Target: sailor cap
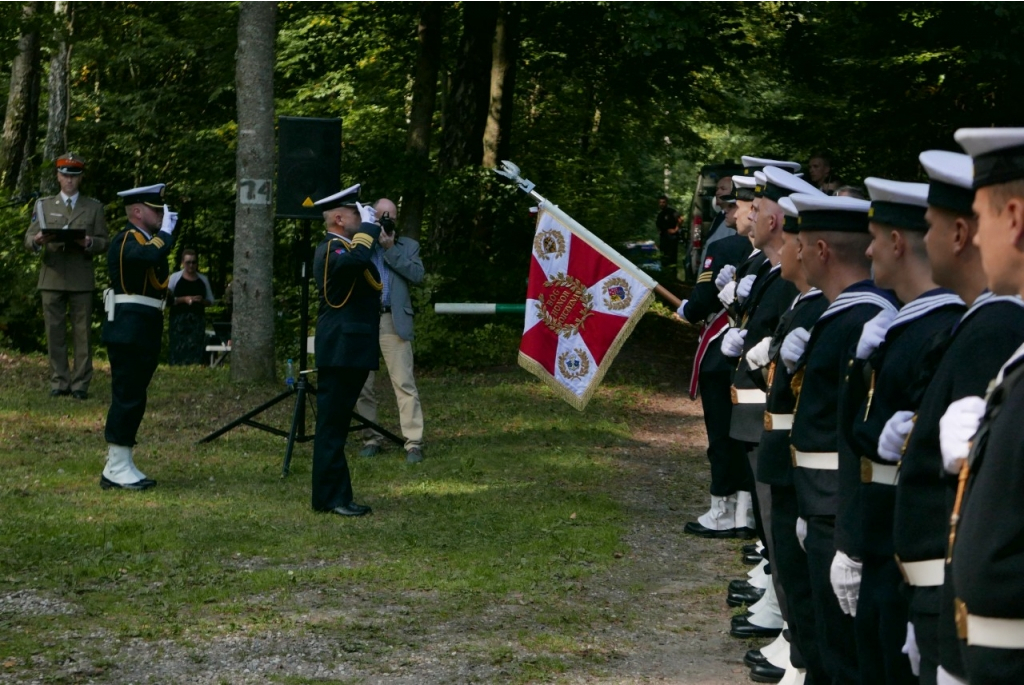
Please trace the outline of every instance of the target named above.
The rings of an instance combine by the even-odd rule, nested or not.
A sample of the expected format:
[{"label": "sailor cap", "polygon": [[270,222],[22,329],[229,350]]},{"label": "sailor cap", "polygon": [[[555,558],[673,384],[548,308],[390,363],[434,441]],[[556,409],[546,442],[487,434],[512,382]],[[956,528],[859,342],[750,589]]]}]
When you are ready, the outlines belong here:
[{"label": "sailor cap", "polygon": [[789,196],[799,215],[798,223],[801,231],[832,231],[852,233],[868,233],[868,214],[871,205],[870,201],[844,196],[830,196],[823,194],[816,195],[800,193],[795,193]]},{"label": "sailor cap", "polygon": [[969,155],[941,150],[929,150],[919,154],[919,160],[929,178],[928,204],[933,206],[969,216],[973,215],[974,188],[973,183],[974,163]]},{"label": "sailor cap", "polygon": [[1024,178],[1024,128],[965,128],[955,131],[954,138],[973,159],[974,163],[973,184],[975,188],[1004,183]]},{"label": "sailor cap", "polygon": [[928,185],[924,183],[903,182],[873,177],[867,177],[865,182],[871,201],[869,221],[889,226],[923,232],[929,229],[924,215],[928,205]]}]

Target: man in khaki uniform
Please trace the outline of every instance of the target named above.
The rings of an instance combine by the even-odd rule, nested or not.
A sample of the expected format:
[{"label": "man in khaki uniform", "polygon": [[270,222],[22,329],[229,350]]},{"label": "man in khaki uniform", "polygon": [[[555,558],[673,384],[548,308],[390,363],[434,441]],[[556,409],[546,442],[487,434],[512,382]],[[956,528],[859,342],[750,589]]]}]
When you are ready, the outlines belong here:
[{"label": "man in khaki uniform", "polygon": [[[51,372],[51,397],[72,395],[75,399],[86,400],[93,371],[89,338],[94,284],[92,256],[106,252],[109,242],[102,204],[94,199],[82,196],[79,191],[85,164],[79,156],[69,153],[56,160],[57,175],[61,190],[58,194],[38,200],[34,208],[31,224],[25,236],[26,249],[42,254],[42,264],[37,286],[41,294]],[[69,371],[67,343],[67,319],[70,315],[74,349],[74,367]],[[84,237],[64,236],[44,233],[42,229],[56,229],[85,230]]]}]

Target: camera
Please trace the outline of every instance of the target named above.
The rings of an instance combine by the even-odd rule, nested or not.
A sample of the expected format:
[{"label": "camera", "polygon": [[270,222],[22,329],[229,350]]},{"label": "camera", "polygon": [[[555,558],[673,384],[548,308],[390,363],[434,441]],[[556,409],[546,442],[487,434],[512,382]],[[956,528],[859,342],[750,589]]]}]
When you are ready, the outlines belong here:
[{"label": "camera", "polygon": [[396,226],[394,219],[392,219],[389,212],[384,212],[378,220],[384,232],[388,234],[391,234],[395,232]]}]

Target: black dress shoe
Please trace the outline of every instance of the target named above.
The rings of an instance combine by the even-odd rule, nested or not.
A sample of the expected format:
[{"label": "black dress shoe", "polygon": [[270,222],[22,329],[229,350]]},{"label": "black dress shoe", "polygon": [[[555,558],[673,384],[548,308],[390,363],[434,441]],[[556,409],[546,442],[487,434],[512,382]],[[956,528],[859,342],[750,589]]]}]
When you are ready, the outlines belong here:
[{"label": "black dress shoe", "polygon": [[742,579],[736,579],[729,582],[728,591],[731,594],[738,594],[747,593],[757,589],[760,589],[751,585],[748,580]]},{"label": "black dress shoe", "polygon": [[750,675],[750,679],[755,682],[762,683],[779,683],[785,674],[785,669],[777,667],[766,661],[765,663],[756,665],[751,668]]},{"label": "black dress shoe", "polygon": [[752,612],[747,611],[742,614],[735,615],[731,617],[731,626],[744,625],[748,624],[748,619],[752,616]]},{"label": "black dress shoe", "polygon": [[727,605],[731,607],[737,607],[745,605],[752,605],[761,599],[765,595],[763,589],[752,588],[750,592],[744,593],[729,593],[727,596]]},{"label": "black dress shoe", "polygon": [[77,400],[88,400],[88,392],[81,390],[76,390],[71,392],[72,397]]},{"label": "black dress shoe", "polygon": [[767,628],[751,624],[746,617],[741,617],[740,620],[734,620],[729,634],[734,637],[743,639],[752,638],[776,638],[781,632],[781,628]]},{"label": "black dress shoe", "polygon": [[146,478],[137,482],[129,484],[119,484],[112,481],[101,475],[100,487],[105,490],[110,489],[119,489],[137,491],[145,490],[156,486],[156,481]]},{"label": "black dress shoe", "polygon": [[743,659],[745,665],[751,668],[753,668],[761,664],[768,663],[767,659],[758,648],[747,651]]},{"label": "black dress shoe", "polygon": [[758,544],[754,543],[750,543],[742,546],[741,551],[744,554],[753,554],[758,552],[759,550]]},{"label": "black dress shoe", "polygon": [[734,537],[747,540],[755,539],[758,537],[755,529],[747,527],[739,527],[735,529],[735,533]]},{"label": "black dress shoe", "polygon": [[698,521],[685,523],[684,530],[685,533],[705,538],[713,538],[718,539],[733,538],[737,537],[737,529],[716,530],[705,527]]},{"label": "black dress shoe", "polygon": [[756,552],[753,554],[744,554],[742,558],[743,564],[754,566],[759,564],[765,559],[760,552]]},{"label": "black dress shoe", "polygon": [[54,398],[67,396],[71,394],[70,390],[64,389],[65,390],[57,389],[52,389],[50,392],[50,397]]},{"label": "black dress shoe", "polygon": [[349,504],[333,508],[328,512],[343,516],[355,517],[365,515],[371,513],[372,509],[368,506],[361,505],[351,502]]}]

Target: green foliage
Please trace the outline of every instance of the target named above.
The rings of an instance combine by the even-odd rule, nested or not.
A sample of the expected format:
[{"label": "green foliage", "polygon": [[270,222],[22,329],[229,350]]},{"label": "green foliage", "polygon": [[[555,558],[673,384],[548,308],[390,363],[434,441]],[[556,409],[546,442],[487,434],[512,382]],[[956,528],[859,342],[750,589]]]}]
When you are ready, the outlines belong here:
[{"label": "green foliage", "polygon": [[[853,182],[869,174],[911,179],[919,176],[917,153],[930,147],[953,148],[952,131],[959,126],[1007,125],[1016,123],[1016,76],[1024,63],[1024,9],[1013,3],[681,3],[522,3],[509,154],[541,192],[610,244],[654,236],[655,197],[665,189],[683,210],[701,164],[751,154],[803,159],[823,147],[834,153],[840,175]],[[90,160],[83,191],[108,203],[108,222],[115,231],[124,220],[114,192],[139,183],[166,182],[182,217],[174,262],[185,247],[197,247],[218,296],[230,277],[233,261],[235,117],[234,67],[237,3],[111,3],[75,3],[68,145]],[[427,271],[438,275],[433,301],[520,301],[524,295],[533,223],[527,211],[531,201],[483,169],[463,168],[442,178],[404,164],[412,79],[416,67],[419,2],[286,3],[279,3],[275,99],[279,115],[341,118],[343,126],[341,183],[363,182],[365,197],[398,199],[415,184],[428,192],[422,234]],[[40,324],[29,296],[35,276],[25,255],[10,243],[0,255],[0,272],[12,285],[1,297],[7,344],[38,348]],[[293,222],[278,222],[275,238],[275,278],[279,348],[296,349],[299,306],[296,267],[301,232]],[[444,361],[477,359],[454,340],[482,344],[495,354],[504,349],[505,325],[479,320],[430,321],[421,308],[422,351]],[[434,168],[462,23],[462,4],[444,4],[444,42],[431,159]],[[19,2],[0,5],[1,56],[9,63],[23,27]],[[54,21],[45,10],[33,21],[41,31],[45,72]],[[0,220],[10,234],[21,232],[16,208],[7,208]],[[457,217],[440,238],[432,232],[437,215]],[[46,123],[45,73],[39,139]],[[0,102],[10,73],[0,69]],[[52,173],[51,160],[40,160],[39,173]]]},{"label": "green foliage", "polygon": [[[196,446],[196,439],[277,391],[272,386],[231,386],[225,369],[160,367],[154,379],[134,461],[160,484],[146,493],[102,491],[97,485],[103,462],[102,411],[111,396],[107,364],[98,364],[89,402],[49,399],[44,357],[0,355],[5,391],[0,396],[4,440],[0,444],[0,595],[22,592],[52,598],[55,606],[72,606],[75,613],[39,616],[5,612],[5,656],[19,664],[10,674],[49,673],[64,666],[60,651],[71,631],[105,636],[82,647],[86,658],[116,658],[116,645],[132,640],[179,649],[196,644],[274,632],[304,640],[309,633],[352,636],[345,659],[374,673],[376,651],[415,647],[433,624],[452,622],[460,625],[511,603],[530,607],[523,621],[506,614],[507,627],[487,621],[466,643],[498,636],[517,641],[518,629],[544,622],[544,635],[524,634],[522,649],[543,658],[577,640],[582,627],[602,649],[614,649],[614,641],[589,628],[616,619],[585,603],[582,584],[620,563],[624,517],[613,493],[618,486],[616,455],[632,441],[622,413],[636,409],[640,396],[624,387],[609,389],[583,415],[571,409],[523,372],[421,374],[418,385],[431,420],[427,459],[415,468],[406,465],[399,449],[372,459],[350,458],[358,501],[373,505],[376,515],[347,521],[309,511],[310,447],[297,445],[290,478],[278,477],[284,440],[243,426],[210,444]],[[286,427],[292,407],[280,404],[264,419]],[[393,403],[381,402],[381,420],[391,426],[396,420]],[[530,672],[534,678],[558,671],[539,661]]]},{"label": "green foliage", "polygon": [[433,274],[427,276],[422,284],[412,292],[416,314],[414,348],[417,367],[442,367],[465,368],[484,366],[513,364],[517,358],[519,342],[522,335],[521,322],[517,317],[512,323],[507,317],[496,320],[486,317],[438,315],[433,311],[434,302],[452,300],[438,299],[438,293],[444,285],[444,277]]},{"label": "green foliage", "polygon": [[31,203],[26,206],[9,207],[0,211],[0,235],[4,236],[0,243],[0,281],[4,286],[0,291],[0,346],[23,350],[38,349],[44,338],[43,324],[38,296],[35,289],[40,257],[25,249],[24,236],[31,219]]}]

